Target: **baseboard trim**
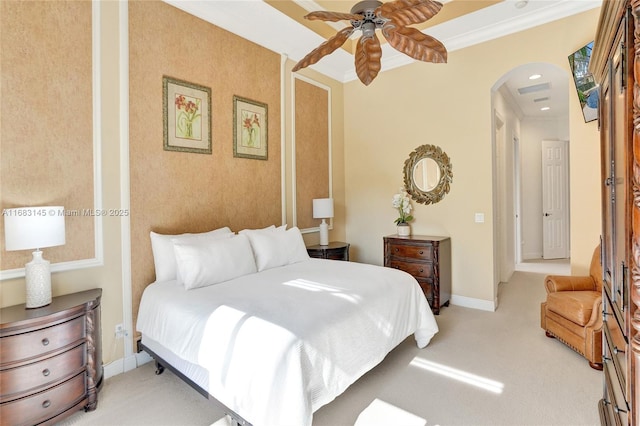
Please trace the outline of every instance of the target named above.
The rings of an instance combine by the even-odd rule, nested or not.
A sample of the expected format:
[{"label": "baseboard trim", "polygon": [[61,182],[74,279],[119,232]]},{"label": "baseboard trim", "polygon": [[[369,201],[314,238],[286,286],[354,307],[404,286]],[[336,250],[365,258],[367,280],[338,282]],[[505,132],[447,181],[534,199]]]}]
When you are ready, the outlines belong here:
[{"label": "baseboard trim", "polygon": [[140,366],[149,362],[153,361],[153,358],[146,352],[143,351],[135,354],[137,365],[138,366]]},{"label": "baseboard trim", "polygon": [[123,373],[127,372],[136,368],[148,362],[152,361],[152,358],[147,354],[143,352],[132,355],[125,358],[121,358],[103,366],[103,372],[105,380]]},{"label": "baseboard trim", "polygon": [[496,310],[496,302],[479,299],[471,298],[463,296],[455,295],[451,295],[450,303],[454,305],[464,307],[493,312]]}]

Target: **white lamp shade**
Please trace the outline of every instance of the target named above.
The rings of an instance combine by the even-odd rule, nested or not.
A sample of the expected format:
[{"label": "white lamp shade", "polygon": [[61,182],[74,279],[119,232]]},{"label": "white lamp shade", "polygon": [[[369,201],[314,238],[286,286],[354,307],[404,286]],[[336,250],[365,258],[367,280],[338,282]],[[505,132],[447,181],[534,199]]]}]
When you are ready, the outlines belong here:
[{"label": "white lamp shade", "polygon": [[321,199],[313,199],[313,218],[332,218],[334,214],[333,205],[333,198],[323,198]]},{"label": "white lamp shade", "polygon": [[61,245],[65,244],[65,224],[64,207],[60,206],[44,206],[42,207],[27,207],[8,209],[4,209],[5,250],[10,251],[32,249],[36,249]]}]

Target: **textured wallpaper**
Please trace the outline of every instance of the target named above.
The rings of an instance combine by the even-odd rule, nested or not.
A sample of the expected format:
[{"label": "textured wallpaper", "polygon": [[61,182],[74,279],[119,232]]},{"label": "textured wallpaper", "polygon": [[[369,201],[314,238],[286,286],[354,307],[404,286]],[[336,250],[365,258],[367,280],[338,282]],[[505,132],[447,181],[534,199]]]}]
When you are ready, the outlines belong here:
[{"label": "textured wallpaper", "polygon": [[329,92],[325,89],[300,79],[294,79],[295,101],[295,153],[296,175],[296,202],[297,226],[302,229],[316,227],[320,225],[321,219],[313,219],[312,202],[314,198],[329,198],[329,114],[328,110],[329,100]]},{"label": "textured wallpaper", "polygon": [[[130,136],[132,281],[134,310],[134,323],[142,290],[155,279],[149,232],[169,233],[202,232],[225,226],[235,231],[251,227],[261,227],[281,223],[280,104],[280,56],[162,2],[129,2],[130,88]],[[211,89],[211,118],[212,154],[167,151],[163,147],[163,99],[162,80],[165,75]],[[235,95],[268,105],[268,160],[233,157],[233,99]]]},{"label": "textured wallpaper", "polygon": [[[65,206],[66,245],[45,249],[44,257],[53,263],[93,258],[95,254],[94,226],[93,129],[92,62],[92,6],[90,1],[25,2],[3,0],[0,4],[1,57],[0,132],[0,204],[2,209],[27,206],[60,205]],[[4,225],[0,224],[0,265],[2,270],[20,268],[32,258],[31,250],[4,252]]]}]

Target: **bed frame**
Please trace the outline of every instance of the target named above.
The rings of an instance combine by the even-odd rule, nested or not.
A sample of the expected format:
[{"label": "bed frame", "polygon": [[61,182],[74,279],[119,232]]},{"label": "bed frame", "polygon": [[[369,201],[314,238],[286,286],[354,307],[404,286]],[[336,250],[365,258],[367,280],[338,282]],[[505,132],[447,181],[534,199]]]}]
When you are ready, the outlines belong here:
[{"label": "bed frame", "polygon": [[168,368],[170,371],[203,396],[224,411],[226,415],[230,416],[232,421],[232,426],[252,426],[252,424],[212,396],[204,389],[194,382],[189,378],[146,346],[139,340],[137,343],[137,348],[138,352],[144,351],[148,353],[154,360],[156,368],[155,374],[159,375],[163,373],[165,368]]}]

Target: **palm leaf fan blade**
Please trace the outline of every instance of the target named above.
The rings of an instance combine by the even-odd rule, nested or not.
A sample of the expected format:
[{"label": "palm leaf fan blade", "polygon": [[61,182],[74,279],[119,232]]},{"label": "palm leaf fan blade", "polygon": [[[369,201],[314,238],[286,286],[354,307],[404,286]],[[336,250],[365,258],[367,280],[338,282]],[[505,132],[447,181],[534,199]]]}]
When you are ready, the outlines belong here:
[{"label": "palm leaf fan blade", "polygon": [[438,40],[414,28],[408,27],[395,27],[391,25],[387,28],[383,28],[383,33],[392,47],[401,52],[417,60],[436,63],[447,63],[447,51],[444,45]]},{"label": "palm leaf fan blade", "polygon": [[323,57],[333,52],[345,43],[354,30],[352,27],[347,27],[340,31],[333,37],[323,43],[304,57],[304,58],[297,63],[292,70],[294,72],[313,64],[319,61]]},{"label": "palm leaf fan blade", "polygon": [[381,68],[381,64],[380,60],[382,55],[382,51],[379,40],[375,35],[368,37],[362,36],[356,45],[355,62],[356,73],[358,77],[363,84],[368,85],[374,80]]},{"label": "palm leaf fan blade", "polygon": [[304,16],[305,19],[312,20],[319,20],[326,21],[335,22],[343,20],[361,20],[364,18],[362,15],[356,14],[345,13],[326,11],[314,11]]},{"label": "palm leaf fan blade", "polygon": [[424,22],[431,18],[441,10],[442,6],[440,2],[429,0],[395,0],[381,5],[378,9],[377,15],[393,20],[397,23],[405,26]]}]

